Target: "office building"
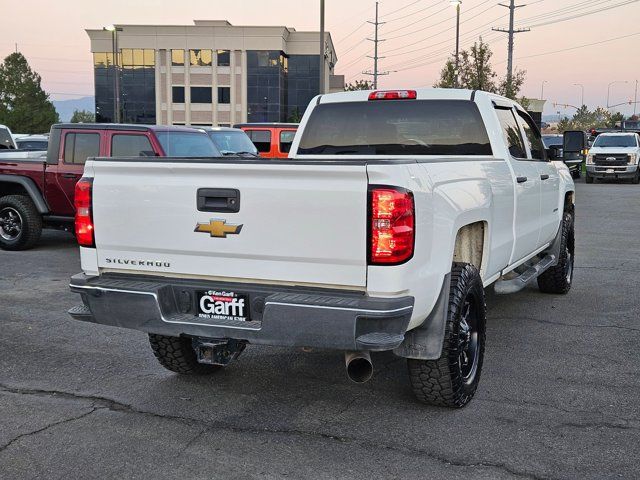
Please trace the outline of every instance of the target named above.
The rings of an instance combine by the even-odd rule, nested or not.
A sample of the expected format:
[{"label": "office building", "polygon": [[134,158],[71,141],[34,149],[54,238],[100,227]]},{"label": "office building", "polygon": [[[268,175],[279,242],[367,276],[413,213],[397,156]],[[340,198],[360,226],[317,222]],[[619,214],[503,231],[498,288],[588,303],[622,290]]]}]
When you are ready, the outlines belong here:
[{"label": "office building", "polygon": [[[120,121],[128,123],[206,125],[225,126],[243,122],[298,122],[312,97],[319,93],[319,32],[299,32],[292,28],[277,26],[233,26],[227,21],[195,21],[193,26],[118,25],[114,30],[87,30],[94,59],[96,120],[100,122],[116,121],[116,90],[119,90]],[[337,59],[330,33],[325,33],[325,93],[344,89],[344,77],[333,74]],[[119,52],[114,62],[114,51]]]}]

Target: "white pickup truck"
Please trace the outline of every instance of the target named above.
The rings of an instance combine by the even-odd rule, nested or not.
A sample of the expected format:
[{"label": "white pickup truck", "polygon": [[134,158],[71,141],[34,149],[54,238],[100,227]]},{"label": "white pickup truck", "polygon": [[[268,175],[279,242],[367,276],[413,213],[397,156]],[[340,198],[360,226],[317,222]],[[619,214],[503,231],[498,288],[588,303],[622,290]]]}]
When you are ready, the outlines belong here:
[{"label": "white pickup truck", "polygon": [[586,160],[587,173],[586,178],[586,183],[593,183],[595,179],[629,179],[635,184],[640,184],[640,134],[633,132],[606,132],[597,136]]},{"label": "white pickup truck", "polygon": [[237,357],[248,343],[332,349],[345,352],[348,376],[361,383],[372,375],[370,352],[389,351],[407,359],[411,384],[418,399],[426,403],[461,408],[474,396],[479,380],[485,346],[485,288],[493,284],[498,293],[515,292],[536,278],[542,292],[566,295],[571,286],[574,256],[574,183],[564,163],[548,161],[537,126],[520,106],[508,99],[480,91],[421,89],[415,90],[336,93],[315,97],[306,112],[287,159],[227,158],[90,158],[76,189],[76,228],[83,272],[71,278],[71,290],[81,295],[83,303],[69,311],[75,319],[148,332],[153,352],[164,367],[177,373],[211,373]]}]

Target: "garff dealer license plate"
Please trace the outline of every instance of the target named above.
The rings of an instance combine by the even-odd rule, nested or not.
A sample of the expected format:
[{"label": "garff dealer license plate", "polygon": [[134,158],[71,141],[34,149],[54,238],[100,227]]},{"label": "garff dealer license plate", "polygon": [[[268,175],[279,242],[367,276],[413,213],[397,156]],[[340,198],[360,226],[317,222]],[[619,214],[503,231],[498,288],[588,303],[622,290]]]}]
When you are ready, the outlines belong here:
[{"label": "garff dealer license plate", "polygon": [[221,290],[199,291],[197,295],[198,318],[217,320],[238,320],[236,321],[249,320],[250,315],[249,300],[248,296],[234,292]]}]

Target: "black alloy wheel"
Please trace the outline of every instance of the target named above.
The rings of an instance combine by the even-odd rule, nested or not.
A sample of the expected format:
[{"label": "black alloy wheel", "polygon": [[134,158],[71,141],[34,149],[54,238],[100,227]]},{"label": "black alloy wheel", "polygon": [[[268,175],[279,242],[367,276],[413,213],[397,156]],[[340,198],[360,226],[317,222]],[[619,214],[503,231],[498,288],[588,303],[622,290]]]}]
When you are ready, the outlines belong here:
[{"label": "black alloy wheel", "polygon": [[0,212],[0,237],[5,240],[11,242],[19,238],[23,228],[23,219],[19,212],[14,207],[4,207]]}]

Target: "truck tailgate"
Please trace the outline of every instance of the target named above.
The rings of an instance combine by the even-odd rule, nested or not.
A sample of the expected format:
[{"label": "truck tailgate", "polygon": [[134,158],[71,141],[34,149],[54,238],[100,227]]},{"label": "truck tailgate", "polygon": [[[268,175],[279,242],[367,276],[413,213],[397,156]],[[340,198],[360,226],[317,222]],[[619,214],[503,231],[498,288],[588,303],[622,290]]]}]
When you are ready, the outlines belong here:
[{"label": "truck tailgate", "polygon": [[[209,161],[143,162],[98,160],[91,163],[94,174],[93,195],[95,235],[99,269],[160,273],[164,275],[211,277],[237,280],[314,284],[363,288],[366,284],[367,260],[367,176],[365,165],[305,164],[285,163]],[[238,212],[220,211],[237,208]]]}]

